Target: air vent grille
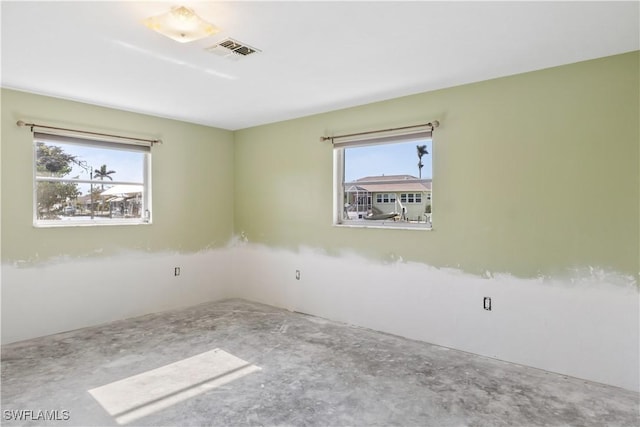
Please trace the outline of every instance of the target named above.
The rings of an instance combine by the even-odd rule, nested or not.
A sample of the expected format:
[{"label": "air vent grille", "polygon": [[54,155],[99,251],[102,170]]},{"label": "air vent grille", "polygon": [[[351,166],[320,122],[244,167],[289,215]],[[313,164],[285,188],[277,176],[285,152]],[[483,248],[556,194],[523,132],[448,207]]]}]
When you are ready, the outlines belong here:
[{"label": "air vent grille", "polygon": [[259,50],[239,41],[229,38],[205,49],[208,51],[222,56],[238,55],[240,57],[244,57],[261,51]]}]

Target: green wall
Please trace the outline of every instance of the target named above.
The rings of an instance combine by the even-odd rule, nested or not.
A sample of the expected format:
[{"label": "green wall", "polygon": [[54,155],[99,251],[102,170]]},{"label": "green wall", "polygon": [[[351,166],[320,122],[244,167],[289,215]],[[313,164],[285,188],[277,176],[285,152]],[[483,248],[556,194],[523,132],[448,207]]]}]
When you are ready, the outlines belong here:
[{"label": "green wall", "polygon": [[[126,250],[154,252],[164,251],[193,252],[226,245],[233,233],[233,132],[218,129],[15,91],[2,89],[1,181],[2,231],[2,262],[28,261],[34,263],[62,256],[78,257],[116,253]],[[132,136],[161,138],[164,143],[152,149],[153,224],[141,226],[75,227],[67,228],[36,228],[32,227],[33,183],[32,154],[32,135],[28,129],[16,126],[16,120]]]},{"label": "green wall", "polygon": [[[381,261],[401,259],[472,272],[507,272],[523,277],[562,273],[574,268],[601,267],[637,277],[639,266],[639,53],[626,54],[426,93],[233,132],[3,89],[1,154],[2,262],[43,260],[66,255],[74,257],[127,250],[191,252],[227,244],[234,231],[252,242],[295,249],[305,245],[332,254],[351,250]],[[164,144],[153,149],[153,199],[154,221],[153,225],[38,229],[32,227],[31,133],[14,125],[19,119],[69,127],[162,138]],[[434,137],[434,231],[356,229],[332,227],[332,148],[319,136],[422,123],[436,118],[442,122]]]},{"label": "green wall", "polygon": [[[636,52],[405,97],[238,131],[235,135],[235,230],[252,242],[295,249],[304,245],[334,254],[343,251],[355,251],[374,259],[415,261],[439,267],[454,267],[473,273],[506,272],[525,277],[567,273],[574,269],[594,267],[629,274],[637,279],[639,268],[639,56]],[[320,136],[362,131],[421,123],[435,119],[442,123],[434,135],[434,231],[341,228],[332,226],[332,148],[328,142],[320,142]]]}]

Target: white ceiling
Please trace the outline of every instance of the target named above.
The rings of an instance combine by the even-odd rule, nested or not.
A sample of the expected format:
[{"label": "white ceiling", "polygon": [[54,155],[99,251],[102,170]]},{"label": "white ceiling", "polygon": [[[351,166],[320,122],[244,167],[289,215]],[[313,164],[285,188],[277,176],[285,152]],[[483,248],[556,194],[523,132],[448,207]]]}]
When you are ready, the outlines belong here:
[{"label": "white ceiling", "polygon": [[[640,49],[638,2],[196,2],[168,2],[19,2],[2,1],[2,86],[15,89],[234,130],[426,91],[636,50]],[[193,8],[198,14],[222,29],[220,33],[203,40],[182,45],[146,28],[140,21],[180,4]],[[233,62],[204,50],[229,36],[263,51]]]}]

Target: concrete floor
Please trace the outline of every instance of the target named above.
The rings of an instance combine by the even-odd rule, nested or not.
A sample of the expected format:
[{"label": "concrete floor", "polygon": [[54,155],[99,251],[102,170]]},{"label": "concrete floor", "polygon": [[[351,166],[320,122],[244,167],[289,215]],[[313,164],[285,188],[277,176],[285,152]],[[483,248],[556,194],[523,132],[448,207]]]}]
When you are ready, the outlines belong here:
[{"label": "concrete floor", "polygon": [[[133,421],[129,425],[161,426],[172,425],[205,425],[228,426],[252,425],[375,426],[639,426],[639,395],[629,391],[507,363],[240,300],[228,300],[160,314],[156,314],[2,346],[2,425],[55,425],[64,426],[119,425],[88,391],[102,386],[213,350],[217,348],[260,369],[222,385],[205,385],[206,391]],[[12,419],[19,410],[34,411],[26,415],[35,418],[43,416],[36,411],[60,411],[51,415],[70,419],[57,421],[16,421]],[[151,389],[130,394],[133,401],[139,397]],[[153,394],[164,389],[155,384]],[[188,381],[195,372],[180,379]],[[193,388],[203,387],[200,380]]]}]

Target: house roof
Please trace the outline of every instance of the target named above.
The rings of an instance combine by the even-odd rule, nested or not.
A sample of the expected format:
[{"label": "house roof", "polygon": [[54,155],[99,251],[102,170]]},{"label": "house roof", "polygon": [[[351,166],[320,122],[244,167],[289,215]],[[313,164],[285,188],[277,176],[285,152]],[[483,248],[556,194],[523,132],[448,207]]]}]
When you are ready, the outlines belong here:
[{"label": "house roof", "polygon": [[382,182],[394,181],[403,180],[417,180],[420,178],[410,175],[403,174],[405,175],[391,175],[369,176],[365,177],[355,180],[355,182],[371,181]]},{"label": "house roof", "polygon": [[351,182],[345,183],[347,192],[366,191],[373,193],[388,192],[423,192],[431,190],[432,183],[432,179],[420,179],[414,176],[408,175],[384,175],[380,176],[371,176],[360,178]]}]

